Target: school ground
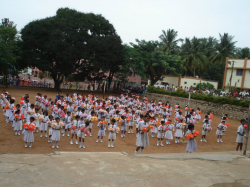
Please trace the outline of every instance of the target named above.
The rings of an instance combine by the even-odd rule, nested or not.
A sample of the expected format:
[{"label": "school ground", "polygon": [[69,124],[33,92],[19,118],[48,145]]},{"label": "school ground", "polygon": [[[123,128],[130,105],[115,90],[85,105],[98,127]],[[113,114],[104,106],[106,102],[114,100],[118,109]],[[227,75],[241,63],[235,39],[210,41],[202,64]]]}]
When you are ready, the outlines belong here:
[{"label": "school ground", "polygon": [[[0,110],[0,123],[1,127],[0,136],[0,186],[9,186],[13,187],[18,186],[66,186],[127,186],[153,186],[157,187],[164,186],[175,186],[179,187],[184,186],[196,186],[200,187],[204,186],[227,187],[243,187],[250,186],[249,174],[250,160],[250,150],[245,158],[241,153],[235,153],[237,129],[240,123],[238,121],[229,119],[229,127],[226,132],[226,136],[223,136],[223,143],[217,143],[216,140],[215,130],[221,119],[221,116],[214,116],[212,124],[213,130],[208,134],[207,143],[199,141],[201,134],[196,138],[198,149],[195,153],[189,154],[185,154],[186,140],[183,138],[180,144],[175,144],[173,140],[170,145],[166,145],[164,140],[164,147],[156,147],[157,139],[149,136],[150,146],[146,147],[143,154],[134,155],[136,138],[134,134],[127,134],[125,138],[121,138],[119,133],[114,144],[115,148],[108,148],[107,143],[107,136],[104,137],[104,143],[95,143],[98,130],[95,122],[92,131],[93,137],[85,137],[85,145],[86,149],[79,149],[77,144],[70,145],[70,137],[61,137],[59,144],[60,149],[52,149],[50,144],[45,137],[40,138],[40,133],[34,133],[35,141],[32,148],[24,148],[23,135],[16,137],[10,123],[6,125],[2,110]],[[20,97],[26,93],[29,93],[31,103],[33,103],[36,93],[39,92],[54,99],[56,94],[54,90],[39,88],[8,88],[7,91],[19,102]],[[195,129],[201,132],[201,122],[195,125]],[[67,91],[63,93],[73,94],[73,90]],[[93,93],[98,94],[99,98],[103,98],[101,93]],[[88,94],[88,92],[80,91],[78,93]],[[202,113],[202,119],[206,113]],[[0,90],[5,88],[0,86]]]},{"label": "school ground", "polygon": [[[0,123],[1,127],[0,136],[0,154],[12,153],[19,154],[48,154],[55,151],[74,152],[126,152],[129,154],[133,154],[135,150],[136,136],[135,134],[126,134],[126,138],[121,138],[119,133],[117,134],[117,138],[114,143],[114,148],[108,148],[108,134],[104,138],[104,143],[95,143],[98,133],[97,122],[94,122],[92,132],[93,137],[85,137],[85,145],[86,149],[78,149],[79,145],[74,144],[70,145],[70,137],[66,136],[62,137],[59,143],[60,148],[55,150],[51,148],[53,144],[46,142],[49,140],[44,137],[40,138],[40,133],[34,133],[34,138],[35,142],[33,143],[32,148],[24,148],[23,135],[16,137],[10,123],[6,124],[2,109],[0,111]],[[215,152],[234,151],[236,147],[236,143],[237,129],[240,124],[240,121],[228,119],[229,126],[223,138],[223,143],[217,143],[216,128],[221,120],[221,116],[214,116],[212,119],[212,131],[208,133],[207,142],[200,142],[200,140],[202,129],[202,122],[195,124],[195,130],[199,130],[200,134],[196,139],[198,148],[197,152]],[[152,153],[185,153],[186,145],[186,138],[182,138],[179,144],[175,144],[173,139],[170,145],[166,145],[164,140],[164,147],[157,147],[157,138],[152,138],[149,132],[149,140],[150,146],[145,148],[144,152],[145,154]],[[16,103],[19,103],[20,99],[24,94],[29,93],[30,99],[30,103],[34,103],[34,99],[37,93],[39,92],[54,100],[57,93],[53,89],[35,88],[15,88],[11,87],[6,90],[11,94],[11,96],[16,98]],[[66,90],[62,92],[65,96],[66,93],[73,94],[74,90]],[[99,96],[100,100],[104,96],[99,92],[95,92],[94,94]],[[76,91],[79,93],[89,94],[91,92],[81,91]],[[203,120],[205,115],[205,111],[202,111],[201,115]],[[112,93],[107,93],[104,98],[111,94],[115,95]],[[0,90],[6,89],[2,86],[0,86]],[[186,106],[181,106],[182,110]],[[175,102],[170,104],[175,105]],[[172,121],[174,118],[172,114]],[[192,102],[190,106],[192,107]]]},{"label": "school ground", "polygon": [[115,186],[124,187],[152,187],[150,186],[159,187],[215,187],[245,187],[250,186],[249,172],[250,162],[250,153],[245,157],[240,154],[233,152],[201,153],[179,153],[157,154],[146,154],[130,155],[124,152],[108,152],[104,153],[98,152],[56,152],[51,154],[4,154],[0,155],[0,186],[11,187],[36,187],[40,186],[47,187],[55,186],[62,187],[80,187],[84,186],[89,187],[117,187]]}]

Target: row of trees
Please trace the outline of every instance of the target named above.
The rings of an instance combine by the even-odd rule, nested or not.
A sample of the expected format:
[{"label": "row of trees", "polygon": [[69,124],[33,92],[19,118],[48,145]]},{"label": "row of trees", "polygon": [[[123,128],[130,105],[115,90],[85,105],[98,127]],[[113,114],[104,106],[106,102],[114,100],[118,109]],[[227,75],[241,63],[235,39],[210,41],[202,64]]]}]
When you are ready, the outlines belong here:
[{"label": "row of trees", "polygon": [[102,16],[90,13],[86,14],[67,8],[62,8],[57,11],[55,16],[30,22],[21,31],[21,38],[19,37],[14,23],[4,19],[0,27],[0,63],[1,73],[5,75],[9,73],[9,67],[14,67],[19,70],[28,66],[38,68],[43,72],[48,71],[55,82],[55,89],[59,89],[64,77],[79,81],[88,80],[99,80],[106,79],[110,85],[114,77],[123,82],[132,72],[150,80],[153,85],[163,74],[176,75],[199,76],[203,78],[219,80],[221,84],[224,71],[224,66],[226,57],[235,57],[242,58],[249,57],[250,53],[249,48],[237,49],[233,37],[227,34],[220,35],[219,41],[213,37],[205,38],[178,38],[178,32],[170,29],[166,31],[163,30],[158,41],[148,41],[136,39],[136,43],[122,44],[122,40],[111,23]]}]

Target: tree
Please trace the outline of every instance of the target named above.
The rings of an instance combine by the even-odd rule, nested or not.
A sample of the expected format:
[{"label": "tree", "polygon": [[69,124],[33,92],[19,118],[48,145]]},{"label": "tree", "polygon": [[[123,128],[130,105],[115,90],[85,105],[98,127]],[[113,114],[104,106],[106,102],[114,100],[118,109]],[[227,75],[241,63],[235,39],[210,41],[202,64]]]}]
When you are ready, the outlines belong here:
[{"label": "tree", "polygon": [[162,31],[163,35],[162,33],[159,38],[161,39],[161,45],[163,49],[164,52],[170,54],[176,54],[176,52],[181,48],[178,46],[178,42],[183,42],[183,39],[179,38],[180,39],[177,39],[178,33],[179,32],[172,29],[168,29],[167,32],[163,30]]},{"label": "tree", "polygon": [[92,41],[97,41],[109,35],[115,34],[115,30],[112,24],[109,23],[105,18],[100,15],[96,15],[91,13],[87,14],[83,13],[67,8],[59,8],[57,11],[55,16],[31,22],[24,27],[21,32],[23,42],[24,60],[30,65],[34,67],[35,66],[42,71],[49,71],[55,83],[55,89],[59,90],[64,76],[67,77],[73,74],[79,74],[84,75],[80,78],[84,79],[91,77],[91,73],[98,72],[99,67],[95,67],[96,59],[101,59],[100,53],[96,53],[97,45]]},{"label": "tree", "polygon": [[159,49],[159,43],[156,41],[144,41],[146,40],[139,41],[138,39],[136,40],[137,44],[130,43],[132,47],[136,50],[137,57],[135,56],[131,56],[130,58],[135,60],[134,63],[137,64],[142,64],[141,69],[142,67],[143,71],[141,75],[144,75],[150,79],[151,83],[151,85],[155,84],[162,76],[162,75],[167,73],[172,74],[179,74],[179,73],[175,67],[178,66],[182,66],[182,62],[180,57],[174,55],[170,55],[166,54],[160,50]]},{"label": "tree", "polygon": [[241,48],[237,49],[236,53],[236,57],[241,59],[248,58],[249,60],[250,56],[250,48],[246,47],[245,48]]},{"label": "tree", "polygon": [[226,58],[227,57],[234,57],[235,52],[236,50],[235,45],[236,41],[233,41],[234,37],[235,36],[231,36],[227,33],[224,33],[224,35],[219,34],[220,40],[219,38],[219,42],[215,45],[216,52],[217,52],[213,58],[213,62],[217,62],[225,66]]},{"label": "tree", "polygon": [[205,51],[202,47],[202,40],[195,37],[194,37],[190,40],[189,38],[185,38],[185,42],[182,44],[181,49],[181,55],[183,59],[184,61],[185,59],[185,66],[191,71],[193,71],[193,75],[195,78],[195,70],[200,66],[206,61],[206,57],[204,53]]},{"label": "tree", "polygon": [[17,60],[19,59],[20,51],[19,44],[21,41],[19,40],[18,33],[16,26],[13,22],[6,18],[4,18],[3,20],[2,18],[2,23],[0,25],[0,70],[1,74],[5,76],[6,80],[6,88],[7,86],[7,75],[11,72],[8,70],[12,69],[14,71],[17,64]]}]

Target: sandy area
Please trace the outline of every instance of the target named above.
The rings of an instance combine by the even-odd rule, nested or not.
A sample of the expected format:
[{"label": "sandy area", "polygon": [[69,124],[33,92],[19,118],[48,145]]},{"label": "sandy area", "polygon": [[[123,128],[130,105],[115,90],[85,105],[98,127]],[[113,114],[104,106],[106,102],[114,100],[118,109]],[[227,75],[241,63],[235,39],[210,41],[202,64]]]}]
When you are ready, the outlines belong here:
[{"label": "sandy area", "polygon": [[[43,154],[50,153],[54,151],[91,152],[126,152],[130,154],[134,153],[136,140],[136,134],[126,134],[126,138],[121,138],[119,133],[114,144],[115,148],[108,148],[107,144],[108,136],[106,135],[103,143],[95,143],[98,131],[97,122],[94,123],[92,133],[93,137],[85,137],[85,145],[86,149],[79,149],[77,144],[70,145],[70,137],[61,137],[61,141],[59,143],[59,149],[51,149],[52,144],[47,142],[48,139],[44,137],[40,138],[40,133],[34,133],[35,141],[32,148],[24,148],[23,135],[19,136],[15,136],[12,128],[10,123],[6,124],[5,122],[5,118],[1,109],[0,112],[0,123],[2,128],[0,132],[0,153],[8,153]],[[215,152],[234,151],[236,146],[236,142],[237,128],[240,124],[240,122],[235,120],[228,120],[229,124],[230,124],[225,136],[223,136],[223,143],[216,143],[217,138],[215,133],[217,125],[218,125],[221,119],[221,116],[214,116],[212,120],[212,124],[213,130],[208,134],[207,139],[208,143],[200,142],[201,133],[201,129],[202,123],[195,124],[195,129],[199,131],[200,135],[196,138],[197,142],[198,148],[197,152]],[[180,144],[175,144],[173,139],[170,145],[166,145],[164,139],[164,147],[156,147],[157,138],[152,138],[150,132],[150,146],[145,148],[144,153],[181,153],[185,152],[186,144],[186,140],[182,140]],[[30,97],[30,102],[34,104],[34,98],[37,92],[39,92],[45,95],[54,100],[57,93],[53,90],[41,88],[15,88],[11,87],[6,90],[11,94],[11,96],[17,99],[16,103],[19,102],[20,97],[26,93],[29,93]],[[74,90],[64,90],[63,94],[67,93],[72,94]],[[78,91],[78,93],[83,93],[87,94],[90,92]],[[95,93],[99,95],[99,98],[102,98],[102,93]],[[203,120],[205,114],[203,112],[201,115]],[[0,86],[1,90],[6,89],[2,86]],[[106,97],[111,94],[107,94]],[[181,106],[183,110],[184,106]],[[192,108],[192,102],[191,105]],[[173,120],[173,114],[172,117]]]}]

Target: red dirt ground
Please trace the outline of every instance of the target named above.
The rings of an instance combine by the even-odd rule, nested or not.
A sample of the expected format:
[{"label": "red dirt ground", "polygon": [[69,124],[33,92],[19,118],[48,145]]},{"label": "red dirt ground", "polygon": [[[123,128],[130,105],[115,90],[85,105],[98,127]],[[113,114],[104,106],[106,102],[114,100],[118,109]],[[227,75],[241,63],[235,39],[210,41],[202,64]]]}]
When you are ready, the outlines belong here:
[{"label": "red dirt ground", "polygon": [[[24,148],[23,135],[19,136],[15,136],[12,128],[10,123],[6,124],[5,122],[5,118],[1,109],[0,112],[0,123],[1,127],[0,136],[0,153],[12,153],[35,154],[46,154],[51,153],[55,151],[90,152],[126,152],[130,154],[133,154],[136,147],[136,134],[126,134],[126,138],[121,138],[119,133],[114,144],[114,148],[108,148],[107,144],[108,138],[107,132],[103,143],[96,143],[97,133],[98,133],[97,122],[93,123],[92,137],[85,137],[85,145],[86,149],[79,149],[77,144],[70,145],[70,137],[61,137],[61,141],[59,143],[59,149],[51,149],[52,143],[47,142],[48,139],[44,137],[40,138],[40,133],[34,133],[35,141],[33,144],[32,148]],[[221,119],[221,116],[214,116],[212,120],[212,126],[213,130],[208,134],[207,139],[208,143],[200,142],[201,134],[201,129],[202,123],[195,124],[195,129],[199,131],[200,135],[196,139],[198,147],[197,152],[213,152],[234,151],[236,146],[237,127],[240,125],[240,122],[235,120],[228,120],[229,124],[230,124],[225,136],[223,136],[223,143],[217,143],[217,138],[215,134],[216,128],[219,123]],[[173,139],[171,142],[171,145],[166,145],[164,140],[164,147],[156,147],[157,138],[152,138],[150,132],[149,134],[150,146],[145,148],[144,153],[181,153],[185,152],[186,144],[186,140],[181,142],[180,144],[175,144]],[[19,98],[24,94],[28,93],[30,97],[30,103],[34,103],[34,98],[37,92],[39,92],[45,95],[54,100],[57,93],[53,89],[35,88],[16,88],[10,87],[6,89],[11,95],[11,96],[16,98],[16,103],[19,102]],[[63,95],[67,93],[72,94],[74,90],[63,90]],[[81,94],[82,93],[87,94],[90,92],[82,91],[76,91]],[[102,93],[97,93],[94,95],[99,95],[99,98],[102,98]],[[113,92],[105,95],[106,98],[109,95],[114,95]],[[205,114],[203,112],[201,115],[203,120]],[[5,89],[2,85],[0,87],[1,90]],[[173,120],[173,115],[171,116],[172,120]],[[192,102],[190,106],[192,108]]]}]

